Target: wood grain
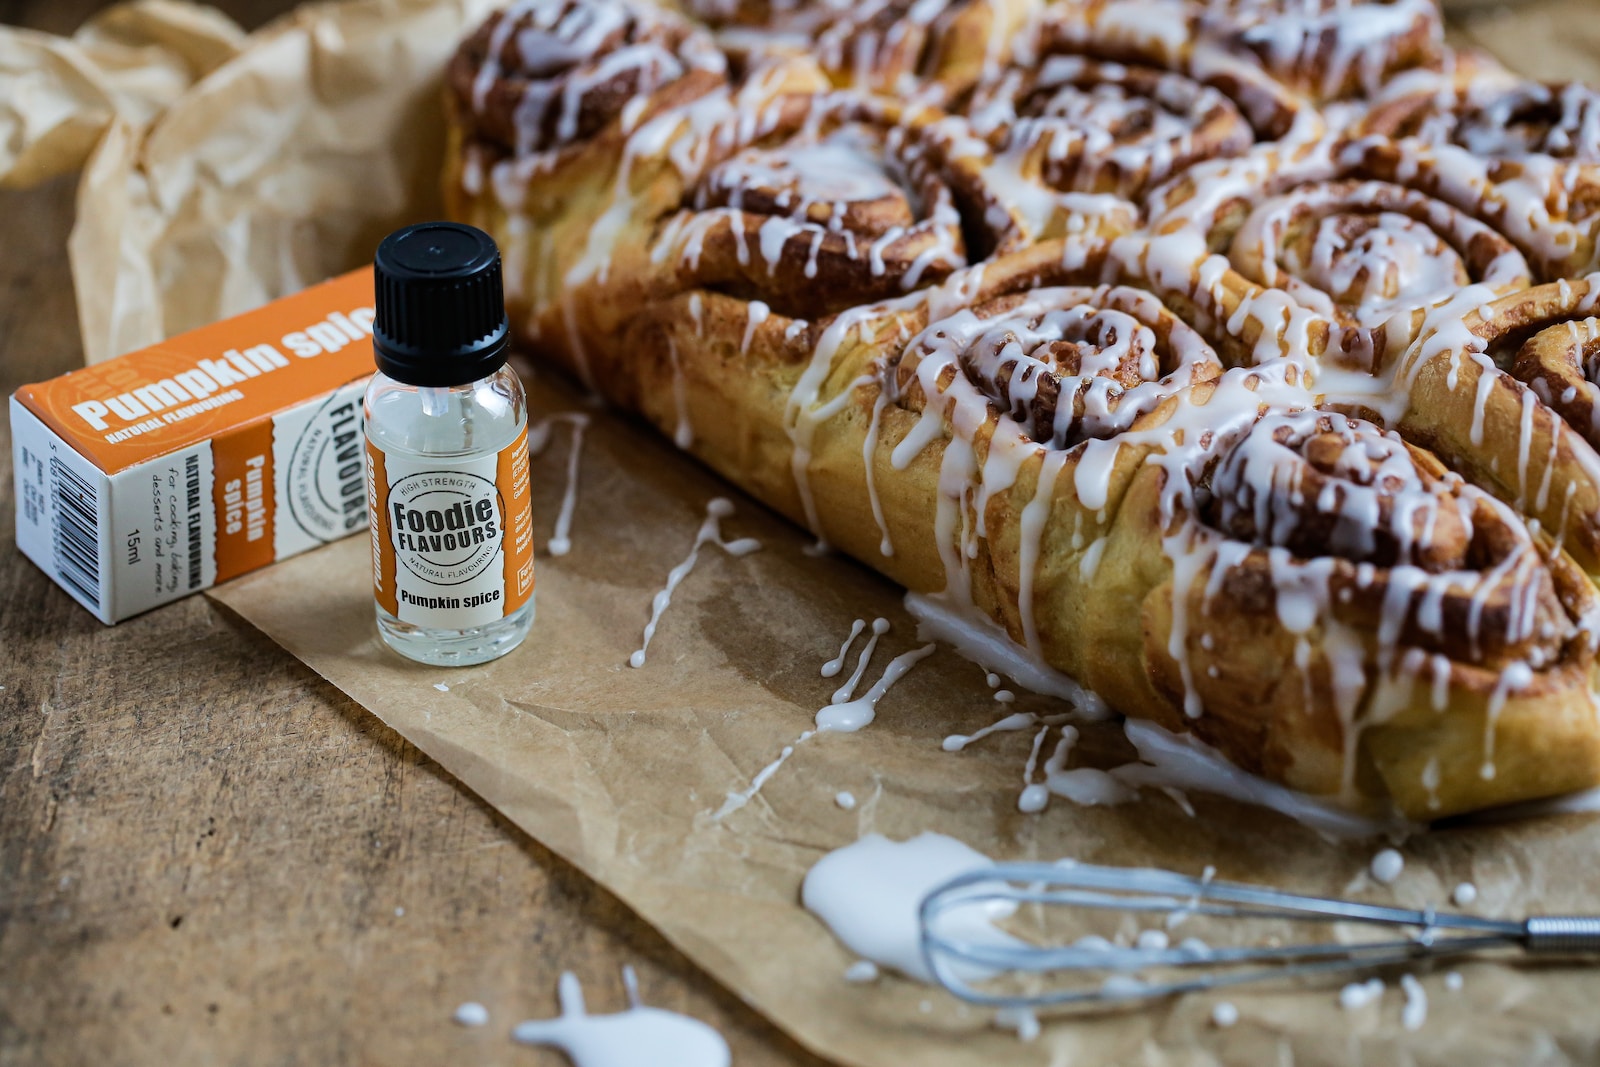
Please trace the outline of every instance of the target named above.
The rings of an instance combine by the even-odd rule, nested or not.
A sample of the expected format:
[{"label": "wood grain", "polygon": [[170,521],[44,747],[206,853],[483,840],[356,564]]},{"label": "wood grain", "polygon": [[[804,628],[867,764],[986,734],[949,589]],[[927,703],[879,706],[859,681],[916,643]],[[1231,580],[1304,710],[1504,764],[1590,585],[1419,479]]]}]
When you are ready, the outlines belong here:
[{"label": "wood grain", "polygon": [[[562,1063],[556,1054],[511,1046],[505,1032],[518,1019],[552,1013],[558,972],[578,971],[597,1010],[621,1006],[620,966],[636,965],[647,1001],[706,1019],[727,1034],[740,1066],[818,1064],[710,981],[616,901],[517,831],[399,737],[261,636],[199,596],[109,629],[92,620],[14,550],[9,430],[0,432],[0,1063]],[[81,363],[64,248],[74,192],[70,180],[0,200],[0,390],[55,375]],[[1458,38],[1496,47],[1519,68],[1549,70],[1540,53],[1558,47],[1525,6],[1516,17],[1491,12],[1455,27]],[[0,21],[66,33],[101,5],[98,0],[0,0]],[[1567,14],[1563,30],[1600,34],[1590,0],[1548,0],[1528,7]],[[291,7],[289,0],[233,0],[218,5],[246,26],[257,26]],[[493,1020],[484,1030],[459,1029],[448,1017],[463,1000],[485,1002]]]},{"label": "wood grain", "polygon": [[[621,905],[509,824],[395,734],[245,624],[198,596],[108,629],[79,608],[15,550],[9,429],[0,418],[0,853],[0,1064],[270,1063],[561,1064],[559,1054],[511,1045],[506,1032],[520,1019],[553,1014],[558,973],[576,970],[598,1011],[624,1006],[620,967],[635,965],[646,1001],[704,1018],[727,1035],[739,1065],[817,1065],[697,970]],[[0,193],[0,391],[81,365],[64,242],[71,222],[73,183],[69,179],[29,193]],[[97,5],[89,0],[0,3],[6,21],[68,31]],[[258,25],[289,7],[285,0],[235,1],[220,5],[246,25]],[[492,1023],[471,1031],[450,1022],[455,1005],[468,999],[488,1005]]]}]

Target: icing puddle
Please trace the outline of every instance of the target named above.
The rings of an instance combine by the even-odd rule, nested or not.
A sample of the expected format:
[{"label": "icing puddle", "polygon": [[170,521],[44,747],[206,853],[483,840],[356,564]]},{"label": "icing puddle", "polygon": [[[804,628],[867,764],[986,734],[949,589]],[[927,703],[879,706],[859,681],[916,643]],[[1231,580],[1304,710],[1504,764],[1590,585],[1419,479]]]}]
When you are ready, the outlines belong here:
[{"label": "icing puddle", "polygon": [[523,1021],[512,1030],[512,1039],[520,1044],[558,1048],[577,1067],[730,1067],[730,1048],[717,1030],[699,1020],[640,1003],[636,977],[631,967],[625,967],[623,973],[630,1006],[620,1013],[590,1014],[586,1009],[581,984],[572,972],[562,973],[558,988],[561,1015],[553,1019]]},{"label": "icing puddle", "polygon": [[[926,832],[905,842],[895,842],[875,833],[824,856],[809,871],[802,885],[802,903],[832,931],[839,941],[865,960],[926,984],[934,981],[922,956],[919,909],[928,893],[953,877],[994,865],[994,861],[952,837]],[[993,901],[947,912],[940,925],[941,932],[975,945],[1024,948],[1027,944],[1003,932],[992,924],[1015,913],[1015,904]],[[962,976],[970,980],[989,976],[980,972]]]}]

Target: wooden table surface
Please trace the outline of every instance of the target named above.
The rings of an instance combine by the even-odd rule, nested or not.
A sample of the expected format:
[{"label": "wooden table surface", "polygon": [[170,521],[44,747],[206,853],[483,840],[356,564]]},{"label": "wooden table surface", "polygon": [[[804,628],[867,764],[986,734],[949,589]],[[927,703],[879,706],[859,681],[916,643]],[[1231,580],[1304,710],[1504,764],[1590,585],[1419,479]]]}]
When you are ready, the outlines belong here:
[{"label": "wooden table surface", "polygon": [[[558,973],[575,970],[600,1011],[622,1006],[621,965],[636,966],[646,1001],[705,1019],[727,1035],[739,1065],[819,1064],[704,976],[624,907],[496,814],[406,742],[248,626],[199,596],[107,629],[95,621],[15,551],[9,431],[0,425],[0,1063],[562,1063],[557,1054],[513,1046],[506,1031],[522,1018],[552,1014]],[[64,243],[71,223],[73,184],[70,178],[27,193],[0,193],[0,392],[55,375],[81,363]],[[0,0],[0,21],[67,33],[102,4],[98,0]],[[290,0],[225,0],[218,5],[251,28],[290,7]],[[491,1025],[468,1031],[449,1020],[456,1005],[469,999],[489,1006]],[[1505,23],[1466,25],[1464,37],[1492,45]],[[1590,0],[1547,0],[1580,12]]]}]

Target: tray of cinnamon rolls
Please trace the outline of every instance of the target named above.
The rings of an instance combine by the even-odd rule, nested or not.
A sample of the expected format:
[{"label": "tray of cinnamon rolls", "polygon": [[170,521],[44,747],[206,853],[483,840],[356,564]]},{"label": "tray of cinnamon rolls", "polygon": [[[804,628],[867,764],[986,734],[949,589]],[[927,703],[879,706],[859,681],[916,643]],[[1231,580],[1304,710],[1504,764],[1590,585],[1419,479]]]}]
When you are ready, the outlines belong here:
[{"label": "tray of cinnamon rolls", "polygon": [[1352,807],[1425,821],[1600,785],[1600,595],[1600,94],[1588,86],[1534,83],[1446,45],[1435,0],[679,0],[515,0],[463,42],[449,70],[446,194],[451,213],[501,242],[514,329],[527,347],[832,546],[955,612],[986,622],[1120,712],[1193,734],[1248,772]]}]

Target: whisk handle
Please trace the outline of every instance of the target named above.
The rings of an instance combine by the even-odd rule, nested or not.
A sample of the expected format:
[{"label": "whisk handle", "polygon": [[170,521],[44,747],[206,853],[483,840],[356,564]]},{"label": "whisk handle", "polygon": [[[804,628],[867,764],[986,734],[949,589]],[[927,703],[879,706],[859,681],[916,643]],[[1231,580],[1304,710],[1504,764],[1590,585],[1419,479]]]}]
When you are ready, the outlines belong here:
[{"label": "whisk handle", "polygon": [[1529,952],[1544,954],[1593,953],[1600,952],[1600,917],[1551,916],[1530,918],[1524,925],[1524,946]]}]

